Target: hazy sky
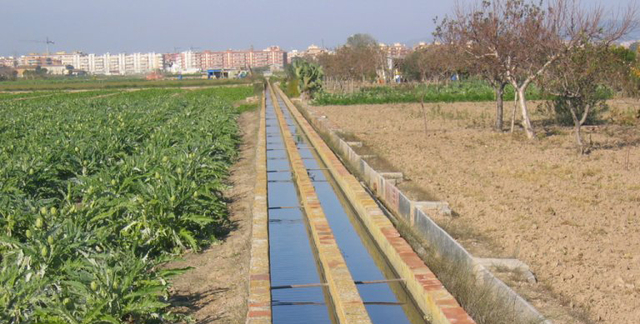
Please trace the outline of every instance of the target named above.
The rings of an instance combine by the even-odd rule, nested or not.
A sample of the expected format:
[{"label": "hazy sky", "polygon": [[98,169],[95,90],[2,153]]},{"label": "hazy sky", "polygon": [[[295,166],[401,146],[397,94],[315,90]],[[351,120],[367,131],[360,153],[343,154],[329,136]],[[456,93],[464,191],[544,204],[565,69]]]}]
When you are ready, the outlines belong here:
[{"label": "hazy sky", "polygon": [[[56,43],[50,47],[51,51],[65,50],[69,51],[78,50],[97,53],[150,51],[163,52],[193,48],[197,50],[208,49],[214,50],[255,48],[261,49],[271,45],[279,45],[286,50],[303,49],[312,43],[332,47],[343,44],[348,36],[355,33],[369,33],[381,42],[388,43],[401,42],[410,45],[421,40],[429,39],[434,26],[432,21],[435,16],[441,17],[450,12],[454,1],[440,0],[229,0],[110,0],[106,1],[86,0],[0,0],[3,15],[0,21],[0,56],[45,51],[45,45],[33,41],[43,41],[47,36]],[[624,5],[638,0],[583,0],[586,4],[602,3],[608,6]]]}]

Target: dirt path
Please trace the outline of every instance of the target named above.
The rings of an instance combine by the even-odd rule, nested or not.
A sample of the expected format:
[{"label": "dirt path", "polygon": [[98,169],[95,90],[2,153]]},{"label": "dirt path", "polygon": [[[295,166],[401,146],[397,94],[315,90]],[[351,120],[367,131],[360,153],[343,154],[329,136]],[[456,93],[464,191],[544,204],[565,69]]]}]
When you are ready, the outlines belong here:
[{"label": "dirt path", "polygon": [[184,256],[182,261],[173,262],[168,267],[177,268],[190,266],[195,268],[173,280],[172,298],[179,311],[185,311],[198,323],[243,323],[246,315],[246,302],[248,291],[247,280],[250,255],[249,240],[251,228],[251,205],[253,201],[253,194],[255,174],[254,166],[257,129],[259,116],[258,110],[242,113],[239,119],[239,124],[242,131],[243,143],[240,149],[240,160],[232,167],[230,181],[233,186],[226,195],[232,201],[229,206],[232,220],[234,227],[226,238],[219,243],[198,254],[190,253]]},{"label": "dirt path", "polygon": [[[499,134],[492,131],[493,103],[427,104],[428,130],[426,136],[420,104],[312,107],[321,115],[325,115],[352,138],[362,140],[371,152],[380,156],[411,180],[400,186],[416,188],[414,195],[427,195],[449,202],[456,217],[439,216],[435,219],[477,257],[516,257],[530,265],[540,281],[536,284],[510,282],[528,292],[535,298],[534,305],[558,323],[637,323],[640,316],[640,178],[640,131],[637,126],[603,126],[589,129],[584,137],[596,147],[589,156],[576,155],[573,135],[568,128],[543,128],[538,125],[538,131],[548,134],[534,141],[528,141],[520,134]],[[640,102],[622,103],[630,106],[634,113],[640,107]],[[534,121],[539,125],[543,121],[539,111],[534,111]]]}]

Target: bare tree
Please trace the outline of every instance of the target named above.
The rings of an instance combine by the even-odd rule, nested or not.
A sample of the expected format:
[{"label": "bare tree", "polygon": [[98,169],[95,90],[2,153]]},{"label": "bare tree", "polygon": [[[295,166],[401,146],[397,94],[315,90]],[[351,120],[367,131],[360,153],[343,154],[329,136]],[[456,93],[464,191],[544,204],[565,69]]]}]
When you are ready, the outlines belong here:
[{"label": "bare tree", "polygon": [[570,54],[573,50],[591,42],[612,42],[627,33],[632,26],[636,13],[635,7],[631,7],[617,19],[604,20],[605,12],[601,7],[588,12],[578,0],[551,0],[537,3],[523,0],[485,0],[479,5],[464,7],[457,5],[453,17],[444,21],[439,27],[437,33],[442,39],[457,45],[467,53],[494,72],[503,76],[516,90],[522,117],[522,124],[528,138],[535,138],[535,133],[530,119],[526,97],[526,89],[558,60]]},{"label": "bare tree", "polygon": [[432,81],[439,82],[443,80],[449,80],[451,76],[458,73],[461,67],[457,53],[453,47],[448,45],[432,44],[417,49],[405,57],[402,62],[401,67],[403,74],[411,79],[421,82]]},{"label": "bare tree", "polygon": [[377,45],[369,45],[371,46],[356,47],[344,46],[336,51],[336,56],[347,64],[344,67],[346,74],[350,76],[354,80],[360,78],[363,82],[375,78],[377,70],[381,67],[382,54]]},{"label": "bare tree", "polygon": [[370,35],[364,34],[356,34],[349,37],[346,44],[336,49],[335,54],[326,54],[318,56],[318,62],[323,67],[327,77],[345,80],[360,80],[364,81],[374,78],[378,69],[384,67],[384,56],[377,43]]},{"label": "bare tree", "polygon": [[504,118],[504,95],[506,87],[509,83],[504,73],[502,73],[497,62],[490,57],[480,60],[475,59],[469,55],[457,55],[457,57],[466,58],[469,72],[472,74],[479,75],[491,85],[494,90],[496,101],[496,117],[494,126],[496,131],[500,132],[503,130]]},{"label": "bare tree", "polygon": [[457,53],[456,57],[460,63],[464,64],[470,73],[481,77],[489,83],[494,89],[496,101],[496,117],[494,126],[497,131],[502,131],[504,116],[504,95],[505,89],[509,82],[503,66],[497,56],[489,54],[489,48],[497,48],[502,40],[504,33],[499,32],[501,21],[497,19],[487,19],[480,16],[484,11],[489,11],[492,7],[490,2],[483,1],[480,8],[476,6],[466,9],[456,6],[454,18],[446,18],[437,28],[435,36],[446,44],[451,44],[450,48],[452,53]]}]

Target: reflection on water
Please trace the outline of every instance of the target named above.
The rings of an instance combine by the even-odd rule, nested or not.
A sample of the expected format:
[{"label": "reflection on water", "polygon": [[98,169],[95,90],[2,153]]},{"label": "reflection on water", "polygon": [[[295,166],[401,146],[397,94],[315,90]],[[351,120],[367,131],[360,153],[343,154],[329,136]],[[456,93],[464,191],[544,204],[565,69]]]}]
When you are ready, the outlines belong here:
[{"label": "reflection on water", "polygon": [[[293,182],[268,182],[270,264],[271,278],[271,286],[278,286],[300,285],[321,283],[302,212],[299,208],[289,208],[299,206],[299,200]],[[306,288],[276,289],[272,290],[272,310],[273,324],[291,324],[304,322],[311,323],[332,323],[329,311],[325,301],[325,294],[322,287],[310,287]],[[291,180],[292,175],[286,153],[275,116],[268,96],[267,98],[267,134],[267,177],[269,181],[282,181]]]}]

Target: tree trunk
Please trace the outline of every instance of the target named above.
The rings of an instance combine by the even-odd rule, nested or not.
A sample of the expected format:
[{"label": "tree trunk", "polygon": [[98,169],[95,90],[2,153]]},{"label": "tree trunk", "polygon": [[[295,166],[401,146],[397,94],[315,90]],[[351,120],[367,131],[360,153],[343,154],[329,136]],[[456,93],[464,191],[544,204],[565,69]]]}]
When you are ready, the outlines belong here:
[{"label": "tree trunk", "polygon": [[581,134],[581,126],[585,123],[587,118],[590,111],[590,105],[586,106],[580,120],[578,118],[576,108],[572,103],[569,103],[569,109],[571,113],[575,128],[576,139],[578,146],[579,154],[585,154],[585,149]]},{"label": "tree trunk", "polygon": [[514,91],[514,103],[513,108],[511,114],[511,118],[510,133],[514,133],[516,114],[518,98],[518,92],[516,91]]},{"label": "tree trunk", "polygon": [[581,133],[581,129],[582,123],[578,120],[576,112],[573,105],[569,102],[569,109],[571,113],[573,121],[574,121],[574,127],[579,154],[584,154],[584,144],[582,140]]},{"label": "tree trunk", "polygon": [[584,144],[582,140],[581,133],[581,125],[578,123],[576,123],[575,126],[575,130],[577,145],[578,143],[579,154],[583,155],[585,151],[584,148]]},{"label": "tree trunk", "polygon": [[526,85],[521,86],[523,87],[518,87],[517,89],[522,116],[523,120],[522,119],[522,124],[525,130],[526,134],[529,139],[535,139],[535,133],[532,125],[530,119],[525,97]]},{"label": "tree trunk", "polygon": [[503,101],[504,90],[507,84],[507,83],[503,82],[501,83],[495,87],[496,99],[496,121],[495,125],[496,131],[501,132],[503,128],[503,117],[504,113],[503,104],[504,99]]}]

